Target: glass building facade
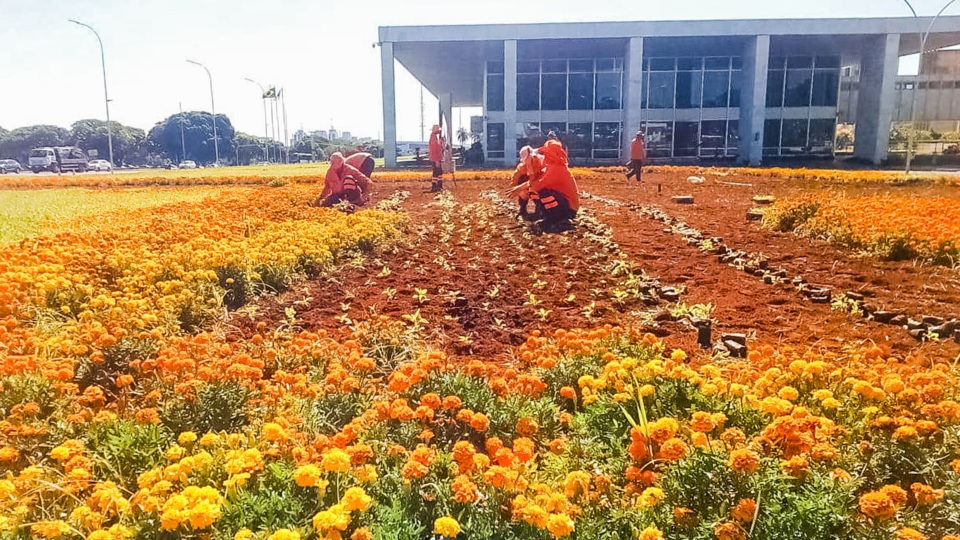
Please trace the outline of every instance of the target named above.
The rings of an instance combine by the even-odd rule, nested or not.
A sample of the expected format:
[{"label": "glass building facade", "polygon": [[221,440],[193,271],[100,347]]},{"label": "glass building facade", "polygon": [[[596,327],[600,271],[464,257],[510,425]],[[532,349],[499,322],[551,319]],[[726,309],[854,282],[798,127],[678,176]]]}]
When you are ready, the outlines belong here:
[{"label": "glass building facade", "polygon": [[[503,159],[525,145],[540,146],[552,130],[566,144],[572,164],[615,162],[620,160],[625,101],[624,57],[572,58],[517,59],[516,69],[515,100],[517,113],[516,140],[505,140],[505,125],[496,114],[505,108],[505,71],[503,61],[486,61],[484,79],[484,103],[487,117],[485,143],[488,159]],[[633,102],[641,109],[639,130],[646,136],[648,157],[666,159],[730,159],[739,156],[741,88],[744,83],[743,59],[736,55],[670,55],[652,54],[642,59],[640,97]],[[840,78],[840,55],[775,56],[771,53],[767,75],[763,148],[764,156],[816,155],[833,153]]]}]

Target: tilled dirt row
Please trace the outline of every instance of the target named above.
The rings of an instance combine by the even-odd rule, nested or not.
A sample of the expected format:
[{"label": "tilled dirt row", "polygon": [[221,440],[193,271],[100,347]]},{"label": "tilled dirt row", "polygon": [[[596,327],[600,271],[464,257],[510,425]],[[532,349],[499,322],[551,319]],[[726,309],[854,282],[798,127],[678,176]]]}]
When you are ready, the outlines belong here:
[{"label": "tilled dirt row", "polygon": [[[502,356],[532,331],[649,321],[658,310],[662,316],[668,304],[639,292],[665,285],[681,286],[680,303],[714,305],[714,341],[723,332],[747,333],[753,342],[837,350],[852,342],[869,340],[903,353],[922,346],[932,354],[954,357],[958,347],[951,341],[918,344],[906,331],[806,301],[790,284],[770,284],[718,261],[716,256],[689,244],[658,222],[628,209],[585,198],[582,214],[586,217],[575,231],[537,236],[513,217],[507,204],[490,198],[489,188],[503,188],[485,181],[460,181],[441,197],[427,192],[422,182],[379,182],[374,198],[384,198],[400,190],[412,193],[402,206],[412,219],[411,239],[375,259],[366,259],[361,266],[350,265],[324,278],[309,281],[277,297],[261,299],[253,316],[236,316],[236,326],[245,334],[257,320],[275,326],[284,322],[288,308],[295,310],[295,324],[305,329],[341,330],[356,322],[381,314],[422,326],[433,339],[455,356]],[[605,179],[581,181],[583,190],[626,202],[658,205],[708,233],[720,236],[734,248],[755,251],[795,274],[801,266],[807,280],[828,283],[840,290],[861,290],[875,301],[913,311],[945,307],[940,313],[951,311],[951,287],[942,294],[932,291],[911,303],[899,279],[913,279],[915,284],[927,269],[914,270],[901,263],[869,262],[817,243],[764,230],[743,219],[753,194],[778,188],[774,185],[751,187],[717,184],[699,189],[693,206],[669,205],[669,195],[685,191],[685,179],[647,176],[639,187],[612,175]],[[657,330],[671,345],[696,350],[696,331],[688,325],[658,317]],[[614,263],[620,257],[648,275],[628,286]]]}]

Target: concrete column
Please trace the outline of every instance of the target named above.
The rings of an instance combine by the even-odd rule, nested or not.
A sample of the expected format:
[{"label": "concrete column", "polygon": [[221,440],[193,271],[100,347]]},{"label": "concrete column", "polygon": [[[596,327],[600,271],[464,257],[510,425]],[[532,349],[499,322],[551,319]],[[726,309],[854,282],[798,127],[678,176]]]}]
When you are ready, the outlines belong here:
[{"label": "concrete column", "polygon": [[518,154],[516,146],[517,102],[517,40],[504,40],[504,134],[505,146],[504,161],[508,164],[516,162],[518,158]]},{"label": "concrete column", "polygon": [[887,158],[889,145],[889,132],[894,108],[895,84],[899,63],[900,34],[888,34],[867,37],[862,51],[859,89],[856,116],[854,157],[866,160],[878,165]]},{"label": "concrete column", "polygon": [[770,43],[770,35],[761,35],[748,38],[744,48],[743,59],[739,129],[740,138],[739,161],[755,166],[762,162],[762,154],[764,133],[765,105]]},{"label": "concrete column", "polygon": [[385,42],[380,45],[381,52],[382,97],[383,107],[383,135],[385,166],[389,168],[396,167],[397,161],[396,101],[395,92],[395,78],[393,42]]},{"label": "concrete column", "polygon": [[642,86],[642,71],[643,37],[632,37],[629,41],[625,57],[624,88],[623,95],[624,123],[622,131],[621,154],[620,152],[621,163],[625,163],[629,158],[631,142],[639,128],[642,118],[641,102]]},{"label": "concrete column", "polygon": [[452,93],[440,93],[438,97],[440,112],[441,124],[444,129],[444,136],[452,148],[454,141],[452,127],[452,103],[453,97]]}]

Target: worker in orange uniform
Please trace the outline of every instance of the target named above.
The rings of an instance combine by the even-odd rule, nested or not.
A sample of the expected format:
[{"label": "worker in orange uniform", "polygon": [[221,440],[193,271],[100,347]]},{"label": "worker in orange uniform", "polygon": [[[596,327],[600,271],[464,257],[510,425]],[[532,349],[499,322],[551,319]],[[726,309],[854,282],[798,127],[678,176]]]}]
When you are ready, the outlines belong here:
[{"label": "worker in orange uniform", "polygon": [[348,163],[340,152],[336,152],[331,155],[329,168],[325,177],[323,191],[318,199],[318,206],[327,207],[346,201],[356,206],[362,206],[369,198],[369,192],[371,185],[370,178]]},{"label": "worker in orange uniform", "polygon": [[367,177],[372,179],[372,173],[375,167],[375,162],[373,156],[369,153],[359,151],[346,157],[345,162],[355,168],[361,173]]},{"label": "worker in orange uniform", "polygon": [[642,132],[638,132],[631,143],[630,156],[630,160],[627,165],[628,169],[626,176],[628,180],[634,175],[639,183],[641,180],[642,168],[646,159],[646,151],[644,138]]},{"label": "worker in orange uniform", "polygon": [[438,192],[442,190],[443,186],[443,170],[442,166],[444,154],[444,148],[445,142],[441,134],[441,127],[438,125],[434,125],[431,134],[428,146],[428,159],[431,163],[432,167],[432,179],[431,192]]},{"label": "worker in orange uniform", "polygon": [[541,232],[561,232],[572,227],[570,220],[575,217],[579,209],[579,197],[578,188],[568,166],[567,155],[559,141],[547,141],[539,151],[543,158],[543,167],[541,176],[530,178],[529,191],[537,196],[538,208],[543,218],[539,224]]},{"label": "worker in orange uniform", "polygon": [[[512,187],[516,188],[543,174],[543,156],[537,154],[533,148],[529,146],[525,146],[519,151],[520,159],[515,170],[512,180]],[[535,201],[531,200],[528,189],[520,189],[516,191],[519,201],[519,216],[526,221],[532,221],[536,219],[537,214]]]}]

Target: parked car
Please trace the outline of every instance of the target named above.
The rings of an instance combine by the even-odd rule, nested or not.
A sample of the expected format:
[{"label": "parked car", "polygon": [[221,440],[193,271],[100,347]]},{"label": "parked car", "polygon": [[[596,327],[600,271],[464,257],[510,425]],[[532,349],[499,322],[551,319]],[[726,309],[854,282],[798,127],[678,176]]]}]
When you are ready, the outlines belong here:
[{"label": "parked car", "polygon": [[14,173],[20,173],[23,169],[21,165],[18,161],[11,159],[2,159],[0,162],[0,174],[4,174],[9,172]]},{"label": "parked car", "polygon": [[113,168],[112,164],[109,161],[101,159],[96,159],[88,162],[87,166],[88,170],[95,171],[111,171]]},{"label": "parked car", "polygon": [[180,163],[179,166],[180,169],[193,169],[197,168],[197,165],[195,161],[189,160],[185,160]]}]

